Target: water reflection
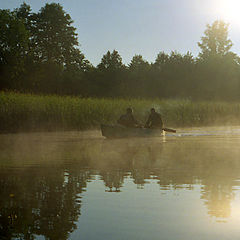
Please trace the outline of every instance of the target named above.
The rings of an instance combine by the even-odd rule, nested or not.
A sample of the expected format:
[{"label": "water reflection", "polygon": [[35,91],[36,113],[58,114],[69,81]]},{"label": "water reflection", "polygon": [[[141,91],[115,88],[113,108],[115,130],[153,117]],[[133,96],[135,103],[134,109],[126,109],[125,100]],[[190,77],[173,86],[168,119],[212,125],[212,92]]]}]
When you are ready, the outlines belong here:
[{"label": "water reflection", "polygon": [[74,171],[70,170],[66,173],[63,169],[53,168],[49,169],[41,168],[24,168],[26,169],[1,170],[0,185],[0,196],[1,194],[0,206],[1,236],[11,240],[11,237],[21,237],[24,239],[33,239],[34,234],[44,236],[48,239],[67,239],[69,232],[72,232],[76,227],[75,221],[76,222],[80,214],[81,202],[81,193],[85,191],[87,178],[89,180],[88,172],[84,171]]},{"label": "water reflection", "polygon": [[21,137],[12,135],[0,135],[1,141],[0,159],[1,163],[0,172],[0,231],[3,239],[21,238],[26,239],[34,239],[36,235],[41,235],[48,239],[68,239],[70,233],[76,229],[78,220],[81,214],[82,198],[89,182],[94,181],[104,181],[106,195],[113,192],[121,194],[124,189],[125,179],[131,179],[138,189],[142,189],[153,180],[158,182],[160,192],[177,190],[188,191],[193,191],[197,186],[201,186],[200,196],[208,214],[214,218],[227,220],[231,215],[231,202],[234,198],[234,187],[239,186],[238,180],[240,175],[240,164],[238,160],[240,151],[236,146],[240,143],[240,138],[235,138],[230,140],[223,137],[201,137],[195,138],[191,137],[181,138],[173,137],[164,140],[159,138],[153,139],[107,140],[99,138],[82,139],[79,135],[61,137],[53,135],[45,137],[32,134]]}]

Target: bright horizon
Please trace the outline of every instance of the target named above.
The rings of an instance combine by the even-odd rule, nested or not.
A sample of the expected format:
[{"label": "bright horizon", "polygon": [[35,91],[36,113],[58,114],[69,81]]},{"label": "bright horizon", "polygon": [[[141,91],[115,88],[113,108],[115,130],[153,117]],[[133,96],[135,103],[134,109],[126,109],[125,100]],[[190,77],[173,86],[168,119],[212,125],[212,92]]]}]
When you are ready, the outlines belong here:
[{"label": "bright horizon", "polygon": [[[77,28],[78,38],[81,51],[90,62],[94,65],[100,63],[102,57],[107,51],[116,49],[122,57],[124,64],[128,64],[134,55],[141,54],[146,61],[153,62],[160,51],[168,53],[172,51],[177,51],[184,54],[188,51],[197,56],[199,52],[197,43],[203,35],[206,28],[206,24],[211,24],[216,20],[221,19],[230,24],[229,29],[229,37],[234,44],[231,50],[240,56],[240,17],[238,11],[240,8],[240,0],[198,0],[194,1],[190,0],[123,0],[119,1],[103,0],[102,1],[96,0],[85,1],[73,0],[69,1],[65,0],[52,1],[44,0],[40,1],[26,0],[25,2],[30,5],[33,11],[37,12],[47,3],[55,2],[61,4],[66,12],[70,15],[74,22],[73,26]],[[20,0],[6,0],[0,2],[0,9],[12,9],[17,8],[24,2]]]}]

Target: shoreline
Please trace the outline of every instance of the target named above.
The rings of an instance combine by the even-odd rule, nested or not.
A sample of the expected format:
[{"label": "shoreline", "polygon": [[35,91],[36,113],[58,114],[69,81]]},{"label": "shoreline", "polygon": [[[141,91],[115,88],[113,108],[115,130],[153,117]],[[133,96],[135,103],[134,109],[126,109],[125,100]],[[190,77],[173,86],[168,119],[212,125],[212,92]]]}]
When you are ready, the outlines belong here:
[{"label": "shoreline", "polygon": [[178,99],[180,100],[144,99],[108,99],[86,98],[67,96],[50,96],[27,94],[8,92],[0,92],[0,133],[35,132],[73,131],[96,130],[100,129],[100,124],[115,124],[120,115],[124,113],[129,106],[133,108],[135,118],[142,123],[146,121],[151,107],[155,107],[156,111],[161,113],[163,120],[165,126],[169,128],[196,127],[219,126],[235,126],[240,125],[240,102],[194,102],[190,100]]}]

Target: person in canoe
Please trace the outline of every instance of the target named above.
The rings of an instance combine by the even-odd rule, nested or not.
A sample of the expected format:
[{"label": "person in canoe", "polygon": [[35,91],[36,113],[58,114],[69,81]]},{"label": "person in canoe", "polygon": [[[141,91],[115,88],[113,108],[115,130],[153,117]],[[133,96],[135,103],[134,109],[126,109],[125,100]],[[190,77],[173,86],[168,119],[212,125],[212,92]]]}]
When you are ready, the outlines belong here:
[{"label": "person in canoe", "polygon": [[152,128],[157,129],[155,128],[162,129],[163,127],[163,123],[162,118],[160,114],[156,112],[154,108],[151,108],[150,112],[151,111],[147,121],[144,127],[147,128]]},{"label": "person in canoe", "polygon": [[133,114],[133,110],[131,108],[127,108],[126,110],[126,114],[120,116],[120,117],[117,122],[119,124],[126,127],[132,128],[136,128],[141,127],[141,126],[138,121],[134,118]]}]

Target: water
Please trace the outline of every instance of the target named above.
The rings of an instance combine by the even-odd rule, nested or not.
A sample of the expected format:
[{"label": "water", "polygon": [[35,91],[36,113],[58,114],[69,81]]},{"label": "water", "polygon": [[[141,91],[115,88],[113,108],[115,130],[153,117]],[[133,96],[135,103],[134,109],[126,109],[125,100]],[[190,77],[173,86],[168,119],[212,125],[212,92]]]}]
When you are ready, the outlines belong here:
[{"label": "water", "polygon": [[132,239],[157,239],[170,240],[179,239],[210,240],[229,239],[234,240],[240,237],[239,223],[240,215],[240,127],[220,127],[214,128],[184,129],[160,138],[148,138],[109,140],[103,139],[98,131],[45,133],[5,134],[0,135],[0,239],[69,239],[73,240],[84,239],[113,240]]}]

